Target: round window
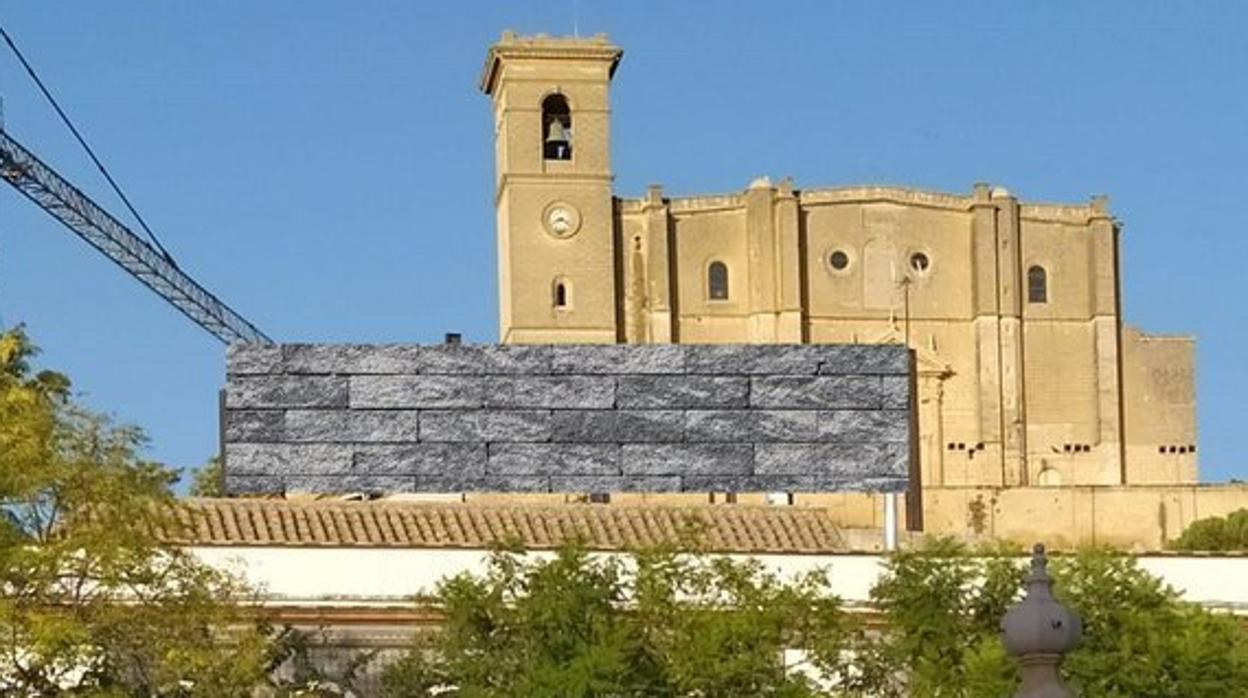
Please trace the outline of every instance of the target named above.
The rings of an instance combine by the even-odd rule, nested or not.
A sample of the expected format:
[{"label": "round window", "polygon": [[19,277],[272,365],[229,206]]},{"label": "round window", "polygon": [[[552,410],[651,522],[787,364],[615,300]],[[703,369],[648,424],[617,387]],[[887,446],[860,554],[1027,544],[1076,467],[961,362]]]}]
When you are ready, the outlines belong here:
[{"label": "round window", "polygon": [[845,270],[849,265],[850,260],[848,254],[841,250],[836,250],[829,255],[829,263],[832,268],[837,271]]},{"label": "round window", "polygon": [[930,267],[931,262],[928,256],[922,252],[914,252],[909,259],[909,263],[912,270],[919,273],[925,273]]}]

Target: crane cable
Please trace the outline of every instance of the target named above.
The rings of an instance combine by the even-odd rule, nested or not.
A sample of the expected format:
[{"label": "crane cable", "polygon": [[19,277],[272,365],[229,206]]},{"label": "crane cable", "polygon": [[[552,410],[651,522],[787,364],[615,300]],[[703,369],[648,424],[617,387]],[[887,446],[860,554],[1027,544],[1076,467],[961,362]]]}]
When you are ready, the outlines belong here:
[{"label": "crane cable", "polygon": [[168,263],[177,268],[175,261],[133,205],[66,113],[61,107],[14,42],[4,27],[0,24],[0,35],[50,104],[101,173]]}]

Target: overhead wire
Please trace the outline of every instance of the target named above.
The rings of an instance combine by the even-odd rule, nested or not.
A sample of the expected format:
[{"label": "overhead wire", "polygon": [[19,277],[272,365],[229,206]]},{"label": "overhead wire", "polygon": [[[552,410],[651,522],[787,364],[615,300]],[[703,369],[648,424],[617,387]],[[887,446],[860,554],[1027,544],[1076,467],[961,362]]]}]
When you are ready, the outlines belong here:
[{"label": "overhead wire", "polygon": [[0,25],[0,35],[38,88],[97,168],[167,262],[177,268],[177,264],[172,256],[162,244],[145,220],[139,213],[116,181],[38,75],[32,66],[19,49],[12,38],[2,25]]}]

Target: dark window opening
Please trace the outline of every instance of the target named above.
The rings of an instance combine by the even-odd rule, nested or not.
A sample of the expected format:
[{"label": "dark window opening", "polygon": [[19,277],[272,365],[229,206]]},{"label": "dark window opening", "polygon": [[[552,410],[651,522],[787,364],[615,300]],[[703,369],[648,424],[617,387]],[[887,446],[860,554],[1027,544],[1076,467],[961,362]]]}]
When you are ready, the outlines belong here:
[{"label": "dark window opening", "polygon": [[1028,292],[1028,301],[1031,303],[1047,303],[1047,271],[1039,265],[1030,267],[1027,274]]},{"label": "dark window opening", "polygon": [[566,98],[559,94],[553,94],[546,97],[542,103],[542,129],[541,136],[543,144],[543,157],[547,160],[570,160],[572,156],[572,122],[571,113]]},{"label": "dark window opening", "polygon": [[568,305],[568,299],[567,288],[564,282],[560,281],[555,283],[553,294],[553,306],[558,309],[565,309]]},{"label": "dark window opening", "polygon": [[779,506],[792,506],[794,501],[793,493],[787,492],[771,492],[766,495],[766,502],[768,505]]},{"label": "dark window opening", "polygon": [[834,270],[841,271],[847,268],[849,264],[849,258],[847,253],[838,249],[837,251],[832,252],[829,258],[829,264]]},{"label": "dark window opening", "polygon": [[728,269],[724,263],[716,261],[710,264],[708,271],[708,295],[711,300],[728,300],[729,294]]}]

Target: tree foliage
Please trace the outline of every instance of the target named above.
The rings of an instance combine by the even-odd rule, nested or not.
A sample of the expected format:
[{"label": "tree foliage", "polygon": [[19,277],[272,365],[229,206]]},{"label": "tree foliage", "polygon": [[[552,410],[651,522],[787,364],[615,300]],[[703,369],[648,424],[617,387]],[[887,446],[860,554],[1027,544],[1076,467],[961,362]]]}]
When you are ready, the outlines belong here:
[{"label": "tree foliage", "polygon": [[137,456],[144,440],[138,429],[117,426],[74,405],[67,377],[51,372],[34,373],[30,365],[36,351],[20,328],[0,335],[0,558],[0,690],[7,695],[245,695],[262,682],[273,658],[266,634],[249,621],[238,604],[247,591],[235,580],[199,563],[190,554],[165,542],[178,528],[170,486],[175,474]]},{"label": "tree foliage", "polygon": [[787,584],[766,572],[756,563],[654,550],[631,558],[595,557],[574,546],[561,549],[553,559],[531,559],[504,551],[494,555],[484,576],[462,574],[441,583],[433,599],[448,616],[444,630],[418,636],[417,647],[383,676],[387,695],[487,697],[554,695],[572,698],[598,696],[820,696],[816,683],[802,672],[787,670],[780,659],[785,648],[807,648],[810,667],[834,673],[845,643],[847,620],[822,576],[813,574]]},{"label": "tree foliage", "polygon": [[[1107,549],[1089,549],[1051,562],[1057,597],[1081,616],[1084,626],[1084,641],[1064,660],[1063,673],[1080,695],[1113,698],[1248,696],[1248,636],[1234,618],[1216,614],[1182,601],[1177,593],[1139,567],[1134,558]],[[1011,695],[1017,680],[1015,667],[999,640],[999,623],[1006,609],[1019,597],[1025,562],[1008,546],[973,550],[952,540],[929,540],[920,548],[893,554],[871,596],[885,616],[885,632],[865,647],[862,679],[854,686],[865,696],[955,696],[971,698]]]},{"label": "tree foliage", "polygon": [[226,493],[224,489],[224,477],[221,459],[217,456],[213,456],[205,465],[193,471],[191,484],[188,493],[194,497],[224,497]]},{"label": "tree foliage", "polygon": [[1180,537],[1170,543],[1169,547],[1176,550],[1199,551],[1248,551],[1248,509],[1241,508],[1224,517],[1210,517],[1196,520],[1185,529]]},{"label": "tree foliage", "polygon": [[[444,630],[420,634],[411,652],[385,672],[384,683],[388,696],[457,696],[477,698],[540,695],[583,696],[812,696],[996,698],[1013,694],[1018,682],[1016,666],[999,639],[999,621],[1020,595],[1027,562],[1018,549],[1002,545],[972,550],[955,541],[936,539],[891,555],[871,596],[884,621],[878,629],[864,625],[840,608],[821,573],[784,581],[768,574],[756,563],[665,551],[622,557],[592,556],[572,546],[550,559],[498,552],[483,575],[462,574],[445,581],[425,602],[438,605],[448,617]],[[1084,618],[1085,639],[1063,664],[1067,679],[1084,697],[1248,697],[1248,638],[1235,619],[1186,603],[1128,557],[1103,550],[1088,550],[1052,562],[1058,596]],[[803,665],[785,665],[801,649]]]},{"label": "tree foliage", "polygon": [[886,698],[910,696],[951,696],[982,697],[1011,695],[1017,680],[1015,669],[999,639],[999,624],[1009,606],[1016,601],[1023,578],[1023,568],[1018,559],[1018,550],[1004,545],[978,550],[973,556],[964,545],[949,539],[928,539],[916,548],[898,551],[888,558],[882,575],[871,592],[872,601],[882,614],[884,628],[879,635],[863,639],[858,655],[858,671],[849,675],[847,688],[850,694]]},{"label": "tree foliage", "polygon": [[1182,602],[1176,592],[1138,566],[1133,558],[1102,549],[1055,561],[1054,568],[1057,597],[1081,614],[1084,625],[1084,641],[1066,660],[1064,668],[1073,686],[1079,687],[1083,695],[1110,698],[1158,698],[1181,695],[1185,698],[1248,697],[1248,637],[1234,617],[1212,613],[1196,605]]}]

